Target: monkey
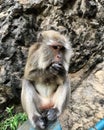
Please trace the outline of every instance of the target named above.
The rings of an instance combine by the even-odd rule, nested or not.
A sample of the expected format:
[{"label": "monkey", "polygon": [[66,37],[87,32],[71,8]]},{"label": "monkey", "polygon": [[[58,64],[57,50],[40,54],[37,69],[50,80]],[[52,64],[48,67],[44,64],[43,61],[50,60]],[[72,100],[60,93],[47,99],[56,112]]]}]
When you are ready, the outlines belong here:
[{"label": "monkey", "polygon": [[38,127],[36,128],[44,129],[48,126],[48,122],[52,122],[56,121],[58,117],[62,114],[63,110],[64,110],[70,95],[70,82],[68,76],[68,72],[69,68],[70,60],[72,56],[73,52],[68,38],[57,31],[51,30],[47,30],[49,31],[44,31],[39,34],[38,37],[37,42],[30,47],[29,50],[26,65],[25,64],[24,76],[22,82],[21,100],[24,111],[26,112],[30,121],[34,128]]}]

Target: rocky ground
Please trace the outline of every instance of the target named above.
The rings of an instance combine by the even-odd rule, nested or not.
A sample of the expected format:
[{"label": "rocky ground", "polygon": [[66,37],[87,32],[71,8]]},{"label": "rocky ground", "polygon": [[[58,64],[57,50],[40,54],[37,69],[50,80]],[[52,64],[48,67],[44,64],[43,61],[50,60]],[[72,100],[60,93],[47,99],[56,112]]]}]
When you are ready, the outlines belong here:
[{"label": "rocky ground", "polygon": [[[79,87],[72,92],[72,96],[71,107],[69,103],[69,105],[65,112],[64,113],[61,118],[61,120],[63,127],[64,130],[86,130],[92,126],[102,118],[104,117],[104,62],[102,63],[97,65],[96,67],[86,79],[79,85],[77,86]],[[76,77],[78,77],[80,76],[76,74]],[[71,76],[73,77],[72,74]]]},{"label": "rocky ground", "polygon": [[74,54],[72,58],[69,71],[70,75],[72,91],[72,98],[67,108],[63,114],[60,119],[64,130],[86,130],[96,122],[104,116],[104,111],[103,113],[104,105],[104,52],[104,0],[51,0],[47,1],[41,0],[0,0],[0,113],[10,104],[15,103],[15,104],[20,103],[21,81],[23,75],[25,63],[29,46],[35,42],[37,35],[39,31],[44,30],[52,29],[57,30],[67,35],[70,39],[72,46]]}]

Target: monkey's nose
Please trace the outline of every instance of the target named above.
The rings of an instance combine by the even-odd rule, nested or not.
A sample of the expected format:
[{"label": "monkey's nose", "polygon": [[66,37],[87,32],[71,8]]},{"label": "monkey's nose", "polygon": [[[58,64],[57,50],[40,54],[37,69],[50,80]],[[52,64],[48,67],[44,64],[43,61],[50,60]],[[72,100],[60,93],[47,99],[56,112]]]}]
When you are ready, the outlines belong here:
[{"label": "monkey's nose", "polygon": [[56,58],[61,59],[61,56],[59,55],[56,56],[58,57]]}]

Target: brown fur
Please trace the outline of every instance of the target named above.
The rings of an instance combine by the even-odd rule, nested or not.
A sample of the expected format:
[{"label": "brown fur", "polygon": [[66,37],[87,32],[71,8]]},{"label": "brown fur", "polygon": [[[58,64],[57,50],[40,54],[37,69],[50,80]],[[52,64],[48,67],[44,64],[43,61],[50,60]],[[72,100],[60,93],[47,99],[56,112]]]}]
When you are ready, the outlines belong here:
[{"label": "brown fur", "polygon": [[[51,31],[45,31],[41,33],[41,37],[38,43],[35,44],[30,47],[27,62],[25,68],[24,78],[22,86],[22,92],[21,96],[22,104],[24,109],[28,115],[30,121],[34,127],[39,127],[42,129],[46,127],[45,125],[48,122],[44,122],[44,118],[48,120],[53,120],[59,116],[65,108],[68,97],[69,94],[70,96],[70,83],[68,77],[68,73],[69,63],[72,53],[71,47],[67,37],[66,37],[62,35],[58,32],[50,30]],[[60,49],[64,46],[65,50],[64,52]],[[43,118],[42,115],[41,111],[46,114]],[[40,118],[42,118],[41,122]]]}]

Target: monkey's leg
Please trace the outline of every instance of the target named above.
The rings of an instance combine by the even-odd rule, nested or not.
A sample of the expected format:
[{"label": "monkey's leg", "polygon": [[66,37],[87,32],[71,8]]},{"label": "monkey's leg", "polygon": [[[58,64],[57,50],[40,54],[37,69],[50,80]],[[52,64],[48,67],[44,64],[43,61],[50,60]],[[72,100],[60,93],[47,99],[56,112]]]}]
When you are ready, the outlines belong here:
[{"label": "monkey's leg", "polygon": [[39,107],[40,101],[37,93],[34,87],[30,81],[24,79],[22,83],[22,90],[21,97],[22,105],[27,114],[30,121],[34,128],[35,127],[41,127],[39,128],[44,129],[46,125],[46,123],[44,119],[41,115],[41,114],[38,109]]}]

